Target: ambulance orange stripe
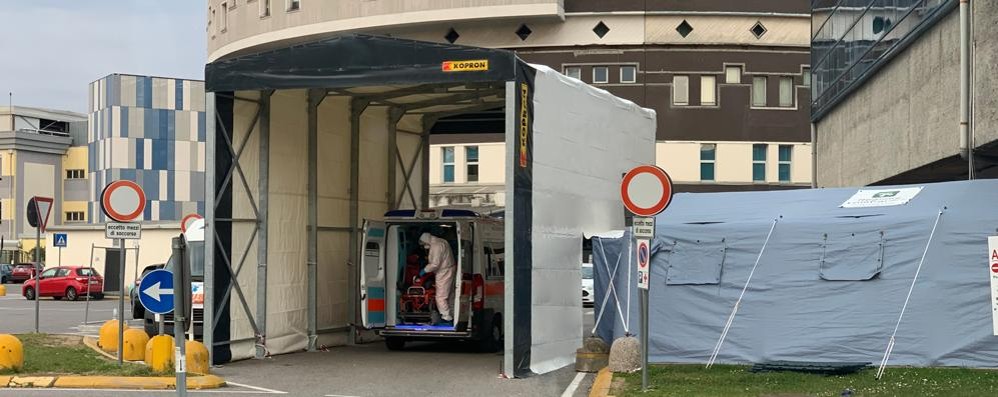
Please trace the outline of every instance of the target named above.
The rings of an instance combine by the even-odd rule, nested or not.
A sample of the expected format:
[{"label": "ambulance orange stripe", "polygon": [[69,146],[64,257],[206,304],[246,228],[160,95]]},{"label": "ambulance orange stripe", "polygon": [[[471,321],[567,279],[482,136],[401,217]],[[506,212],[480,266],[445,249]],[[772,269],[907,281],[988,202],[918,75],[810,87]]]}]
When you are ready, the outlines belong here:
[{"label": "ambulance orange stripe", "polygon": [[384,299],[368,299],[368,311],[385,311],[385,303]]}]

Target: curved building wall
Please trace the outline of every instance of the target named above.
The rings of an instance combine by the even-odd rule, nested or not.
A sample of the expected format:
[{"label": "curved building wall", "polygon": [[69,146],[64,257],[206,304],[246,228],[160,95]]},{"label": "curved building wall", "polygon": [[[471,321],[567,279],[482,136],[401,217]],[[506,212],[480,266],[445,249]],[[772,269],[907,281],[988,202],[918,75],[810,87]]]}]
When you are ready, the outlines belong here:
[{"label": "curved building wall", "polygon": [[[285,10],[292,0],[209,0],[208,48],[210,61],[350,32],[357,32],[433,42],[515,50],[527,62],[546,65],[657,112],[658,162],[672,173],[681,191],[708,191],[807,187],[811,184],[810,111],[810,41],[812,34],[810,6],[806,1],[766,0],[490,0],[407,1],[395,0],[346,0],[338,1],[298,0],[300,10]],[[455,164],[434,157],[429,171],[436,202],[450,204],[463,202],[503,205],[496,179],[502,176],[501,156],[487,156],[490,147],[503,141],[470,132],[457,136],[435,135],[432,139],[434,155],[450,146],[457,155]],[[462,161],[466,144],[480,148],[477,182],[466,176],[468,170]],[[269,15],[260,15],[266,4],[270,4]]]}]

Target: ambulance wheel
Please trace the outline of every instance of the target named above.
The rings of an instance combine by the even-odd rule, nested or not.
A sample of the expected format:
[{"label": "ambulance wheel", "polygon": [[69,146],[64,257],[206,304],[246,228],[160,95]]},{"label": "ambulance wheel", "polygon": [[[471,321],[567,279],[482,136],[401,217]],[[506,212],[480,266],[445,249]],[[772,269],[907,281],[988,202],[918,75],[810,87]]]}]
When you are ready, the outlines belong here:
[{"label": "ambulance wheel", "polygon": [[386,337],[385,339],[386,347],[390,350],[396,351],[403,350],[406,344],[406,340],[400,337]]},{"label": "ambulance wheel", "polygon": [[499,351],[503,348],[503,331],[501,315],[497,314],[495,316],[486,319],[483,324],[481,339],[479,339],[479,350],[483,352],[492,353]]}]

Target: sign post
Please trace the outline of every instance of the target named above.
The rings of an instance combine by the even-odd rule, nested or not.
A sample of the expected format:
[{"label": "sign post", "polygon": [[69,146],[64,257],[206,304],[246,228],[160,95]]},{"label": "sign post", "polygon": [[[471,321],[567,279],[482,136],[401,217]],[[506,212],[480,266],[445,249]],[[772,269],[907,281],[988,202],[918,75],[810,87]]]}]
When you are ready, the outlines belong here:
[{"label": "sign post", "polygon": [[190,289],[189,283],[185,282],[189,274],[186,251],[186,245],[183,235],[172,239],[172,248],[175,261],[175,266],[173,274],[174,318],[175,361],[176,389],[179,396],[186,396],[186,355],[185,348],[186,342],[184,336],[187,311],[187,299]]},{"label": "sign post", "polygon": [[631,238],[637,238],[636,251],[639,295],[641,316],[640,321],[640,331],[642,363],[642,390],[648,390],[648,352],[650,256],[651,241],[654,237],[655,216],[663,211],[671,202],[673,190],[671,179],[665,171],[656,166],[645,165],[633,168],[624,177],[621,187],[621,197],[626,209],[636,216],[633,220]]},{"label": "sign post", "polygon": [[145,209],[146,197],[141,187],[134,182],[126,180],[117,180],[108,184],[102,192],[100,202],[103,213],[109,218],[120,223],[108,222],[105,226],[105,238],[116,238],[120,247],[119,264],[119,276],[120,284],[119,288],[118,329],[118,362],[119,366],[123,364],[123,343],[124,317],[125,273],[127,251],[125,244],[125,239],[138,239],[141,235],[141,225],[128,223],[140,217]]},{"label": "sign post", "polygon": [[39,327],[40,309],[39,302],[41,288],[40,281],[40,277],[43,267],[40,256],[41,247],[40,242],[41,233],[44,232],[52,207],[53,199],[49,197],[34,196],[29,200],[27,208],[27,219],[30,226],[36,228],[36,242],[33,268],[34,266],[35,288],[34,296],[35,306],[35,333],[39,333]]}]

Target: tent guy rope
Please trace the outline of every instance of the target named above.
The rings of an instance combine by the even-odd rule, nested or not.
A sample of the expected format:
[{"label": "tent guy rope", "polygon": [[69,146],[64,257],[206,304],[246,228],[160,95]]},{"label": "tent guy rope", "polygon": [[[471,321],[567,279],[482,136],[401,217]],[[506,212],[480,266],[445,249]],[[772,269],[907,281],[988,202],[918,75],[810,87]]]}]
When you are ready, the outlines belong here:
[{"label": "tent guy rope", "polygon": [[782,217],[782,215],[774,219],[765,241],[761,248],[753,266],[739,296],[734,305],[721,334],[714,348],[706,366],[708,369],[712,366],[716,359],[736,315],[745,294],[768,244],[777,224]]},{"label": "tent guy rope", "polygon": [[923,253],[919,262],[897,322],[888,344],[881,362],[875,377],[879,380],[884,373],[891,354],[895,344],[895,338],[911,297],[915,285],[917,281],[926,256],[931,243],[942,215],[946,209],[944,206],[938,213],[928,239],[924,248]]}]

